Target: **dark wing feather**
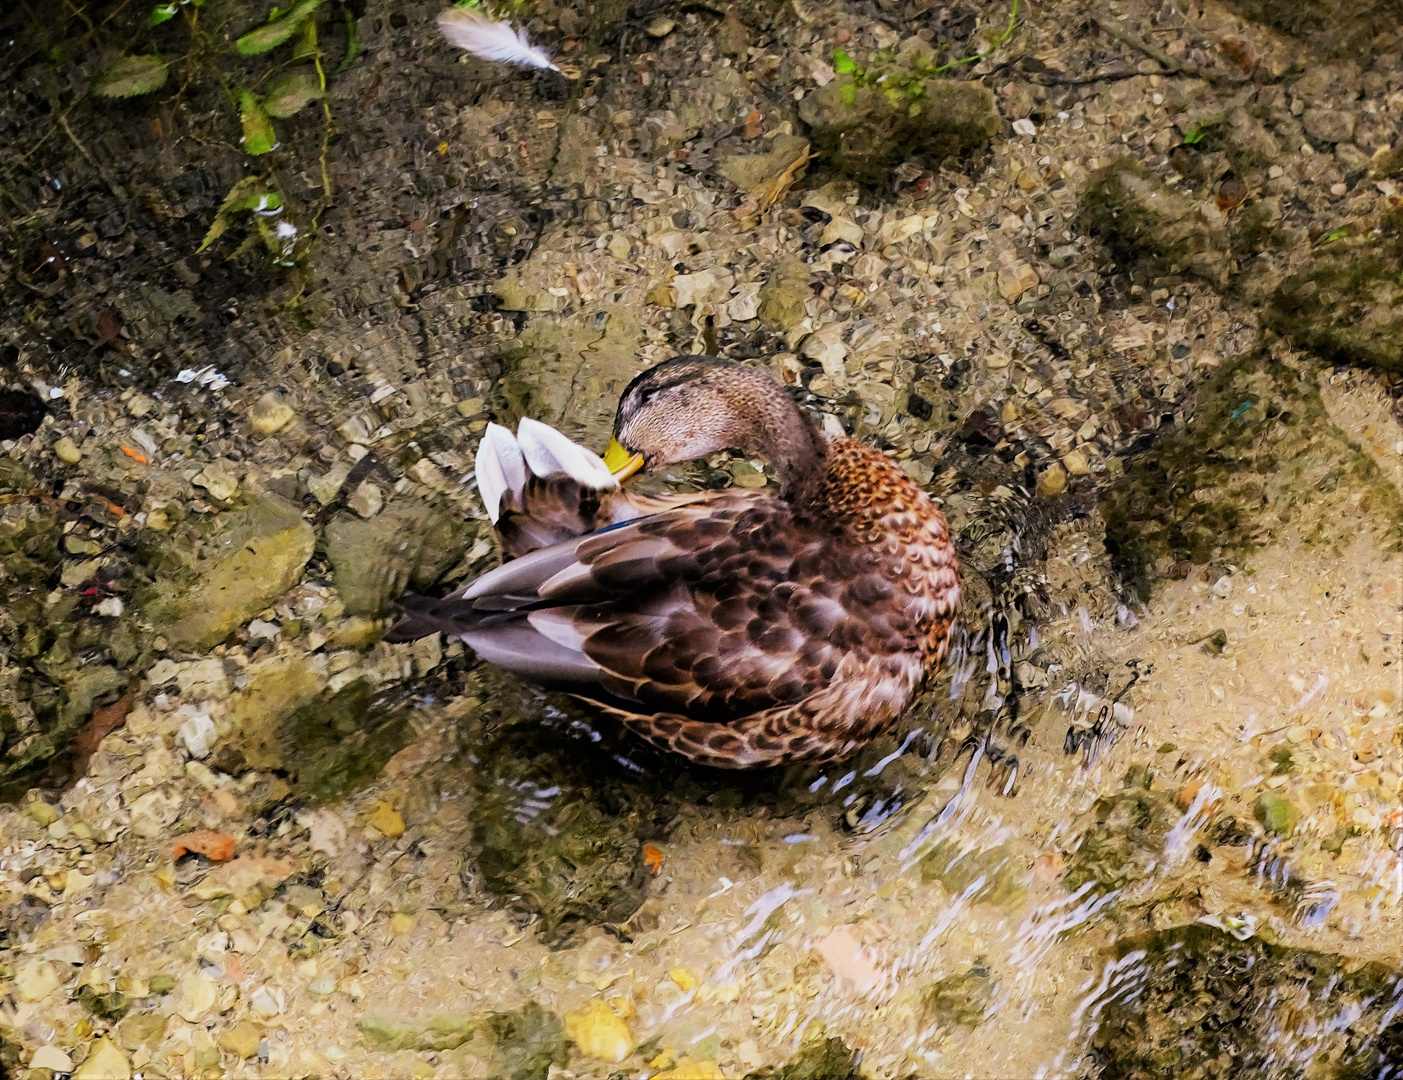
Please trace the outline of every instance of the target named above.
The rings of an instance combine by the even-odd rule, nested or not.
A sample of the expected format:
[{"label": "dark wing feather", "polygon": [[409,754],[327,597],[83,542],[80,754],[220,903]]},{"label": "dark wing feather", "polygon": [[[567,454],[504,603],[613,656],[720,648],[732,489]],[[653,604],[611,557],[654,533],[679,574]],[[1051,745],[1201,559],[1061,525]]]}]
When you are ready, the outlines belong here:
[{"label": "dark wing feather", "polygon": [[[919,652],[922,632],[916,612],[891,603],[893,587],[881,545],[854,549],[818,523],[796,520],[787,503],[771,495],[728,492],[525,556],[482,577],[440,606],[416,604],[412,616],[422,625],[427,614],[448,625],[483,656],[505,668],[615,707],[630,701],[629,711],[661,710],[719,723],[799,701],[831,682],[845,660],[861,662],[879,654]],[[512,609],[516,597],[531,599]]]},{"label": "dark wing feather", "polygon": [[677,505],[682,500],[653,498],[624,490],[596,490],[564,476],[544,478],[533,474],[528,477],[521,493],[505,492],[496,528],[501,541],[504,559],[509,560]]}]

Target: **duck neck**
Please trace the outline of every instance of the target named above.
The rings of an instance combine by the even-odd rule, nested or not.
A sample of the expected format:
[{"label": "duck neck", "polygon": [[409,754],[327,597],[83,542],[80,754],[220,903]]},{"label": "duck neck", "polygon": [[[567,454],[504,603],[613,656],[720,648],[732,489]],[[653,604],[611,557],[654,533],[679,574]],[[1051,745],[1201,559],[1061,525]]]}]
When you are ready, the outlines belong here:
[{"label": "duck neck", "polygon": [[828,450],[828,441],[786,395],[781,395],[765,419],[763,444],[757,448],[771,462],[781,482],[781,496],[787,500],[794,501],[813,493],[821,483]]}]

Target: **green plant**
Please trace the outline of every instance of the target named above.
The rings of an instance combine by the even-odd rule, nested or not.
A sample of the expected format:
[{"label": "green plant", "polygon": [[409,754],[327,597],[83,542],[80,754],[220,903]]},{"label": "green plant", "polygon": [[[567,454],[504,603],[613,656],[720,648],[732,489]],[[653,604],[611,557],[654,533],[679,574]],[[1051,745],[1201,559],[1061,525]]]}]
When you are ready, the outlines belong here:
[{"label": "green plant", "polygon": [[[274,65],[230,80],[215,59],[232,59],[226,46],[202,29],[199,18],[208,0],[159,0],[150,11],[148,24],[157,28],[181,15],[188,35],[187,76],[201,73],[214,77],[237,116],[241,131],[240,148],[252,158],[271,157],[281,145],[276,124],[319,102],[325,120],[320,163],[322,195],[305,229],[295,223],[277,178],[277,160],[269,160],[260,176],[243,177],[228,192],[198,250],[205,251],[237,220],[246,216],[253,226],[249,238],[235,250],[234,256],[261,242],[275,267],[289,268],[303,263],[319,216],[331,202],[332,187],[326,160],[327,147],[334,130],[323,52],[318,40],[318,17],[328,0],[295,0],[283,7],[274,7],[265,20],[237,38],[232,51],[237,58],[260,58],[290,45],[292,50]],[[121,100],[152,93],[167,85],[170,69],[178,63],[157,52],[119,57],[96,76],[90,89],[95,96]],[[339,5],[345,28],[345,54],[336,70],[342,71],[360,52],[355,16],[347,6]]]},{"label": "green plant", "polygon": [[906,67],[897,65],[895,51],[890,49],[880,50],[867,67],[860,66],[849,54],[839,48],[833,49],[833,69],[837,75],[850,77],[840,90],[841,101],[848,105],[856,103],[856,90],[869,86],[880,86],[894,102],[902,97],[913,101],[925,94],[924,82],[960,66],[980,61],[1007,42],[1016,27],[1019,0],[1013,0],[1007,26],[988,40],[985,47],[974,53],[937,64],[932,63],[933,54],[917,53]]}]

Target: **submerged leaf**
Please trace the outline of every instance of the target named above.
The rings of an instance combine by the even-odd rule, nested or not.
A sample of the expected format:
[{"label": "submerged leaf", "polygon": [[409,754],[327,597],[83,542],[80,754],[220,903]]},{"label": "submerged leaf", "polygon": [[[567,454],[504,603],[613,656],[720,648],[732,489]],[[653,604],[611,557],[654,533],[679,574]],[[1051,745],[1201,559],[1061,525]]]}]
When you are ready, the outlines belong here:
[{"label": "submerged leaf", "polygon": [[238,181],[227,194],[212,224],[197,251],[203,251],[224,233],[236,214],[243,211],[251,211],[255,213],[269,213],[279,210],[282,206],[281,195],[268,189],[266,182],[260,177],[250,176]]},{"label": "submerged leaf", "polygon": [[100,72],[93,82],[92,92],[100,96],[115,98],[124,98],[149,93],[161,87],[168,80],[168,63],[158,54],[122,57]]},{"label": "submerged leaf", "polygon": [[336,69],[337,73],[344,71],[359,54],[360,48],[358,37],[358,22],[354,15],[349,8],[343,7],[343,15],[346,33],[346,55]]},{"label": "submerged leaf", "polygon": [[237,51],[244,55],[257,55],[267,52],[290,39],[321,4],[324,0],[300,0],[280,17],[271,20],[240,37],[236,43]]},{"label": "submerged leaf", "polygon": [[264,97],[262,108],[270,117],[283,118],[291,116],[310,103],[323,97],[324,92],[317,77],[309,73],[298,73],[285,76],[275,82]]},{"label": "submerged leaf", "polygon": [[253,93],[244,88],[240,93],[240,109],[244,135],[242,141],[245,152],[255,156],[270,152],[277,144],[276,135],[271,120]]},{"label": "submerged leaf", "polygon": [[309,20],[304,23],[297,43],[294,48],[293,59],[316,59],[319,55],[318,40],[315,20]]}]

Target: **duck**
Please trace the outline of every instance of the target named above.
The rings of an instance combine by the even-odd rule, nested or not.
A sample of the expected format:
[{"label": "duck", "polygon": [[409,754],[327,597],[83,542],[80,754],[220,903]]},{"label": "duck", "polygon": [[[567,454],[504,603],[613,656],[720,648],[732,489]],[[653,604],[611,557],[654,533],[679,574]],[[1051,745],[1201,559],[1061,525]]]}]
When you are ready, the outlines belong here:
[{"label": "duck", "polygon": [[[485,431],[475,462],[479,492],[501,538],[505,562],[442,599],[404,596],[388,641],[407,641],[441,631],[461,640],[485,662],[593,705],[651,744],[702,765],[729,770],[840,760],[857,752],[904,714],[946,654],[960,602],[959,565],[944,515],[929,495],[885,453],[854,438],[827,435],[766,370],[713,356],[679,356],[642,371],[622,393],[609,446],[601,457],[542,422],[523,418],[516,434],[495,423]],[[765,458],[779,486],[648,496],[623,485],[633,475],[705,457],[724,449]]]}]

